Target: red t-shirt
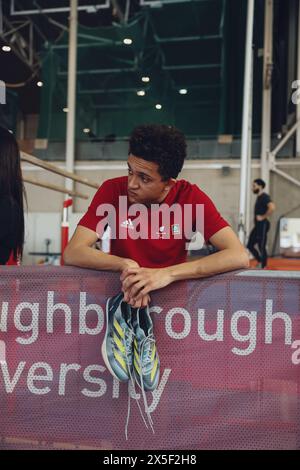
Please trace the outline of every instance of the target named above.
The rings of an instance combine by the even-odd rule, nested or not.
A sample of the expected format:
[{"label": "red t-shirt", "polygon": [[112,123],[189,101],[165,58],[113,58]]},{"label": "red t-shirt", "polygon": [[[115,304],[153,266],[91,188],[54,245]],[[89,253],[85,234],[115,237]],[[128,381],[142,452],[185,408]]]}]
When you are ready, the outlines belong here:
[{"label": "red t-shirt", "polygon": [[[108,180],[103,183],[96,193],[87,211],[78,224],[96,232],[100,239],[103,235],[107,219],[107,213],[104,204],[110,204],[115,210],[115,224],[110,244],[110,253],[120,257],[134,259],[141,267],[165,267],[185,262],[187,255],[187,245],[192,233],[200,231],[206,241],[223,228],[229,225],[221,216],[210,198],[194,184],[192,184],[185,180],[177,180],[162,203],[147,208],[143,205],[143,212],[132,213],[134,204],[130,203],[127,196],[127,188],[128,176]],[[175,213],[171,211],[169,217],[162,217],[162,206],[167,209],[171,206],[176,207],[179,212]],[[145,238],[140,237],[135,239],[131,238],[133,231],[139,232],[143,231]],[[123,210],[119,204],[119,196],[123,196]],[[204,214],[203,226],[197,230],[201,224],[200,217]],[[124,203],[127,207],[127,211],[124,211]],[[154,217],[158,224],[154,224]],[[101,204],[103,209],[98,210]],[[109,222],[110,227],[114,224]]]}]

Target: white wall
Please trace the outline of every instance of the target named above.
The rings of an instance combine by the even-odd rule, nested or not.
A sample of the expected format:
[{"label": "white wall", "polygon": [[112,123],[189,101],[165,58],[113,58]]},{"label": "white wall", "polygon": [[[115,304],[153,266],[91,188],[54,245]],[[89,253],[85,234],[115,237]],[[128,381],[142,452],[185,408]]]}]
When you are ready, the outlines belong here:
[{"label": "white wall", "polygon": [[[60,242],[61,244],[61,223],[62,215],[58,212],[55,213],[51,212],[33,212],[25,214],[25,240],[23,261],[23,265],[41,264],[45,260],[45,256],[39,255],[30,255],[31,252],[46,252],[46,239],[50,239],[49,251],[52,252],[60,253],[61,249]],[[70,225],[69,231],[70,235],[74,232],[78,222],[83,214],[79,213],[71,214],[69,221]],[[50,262],[58,265],[60,260],[58,256],[57,258],[50,258]]]}]

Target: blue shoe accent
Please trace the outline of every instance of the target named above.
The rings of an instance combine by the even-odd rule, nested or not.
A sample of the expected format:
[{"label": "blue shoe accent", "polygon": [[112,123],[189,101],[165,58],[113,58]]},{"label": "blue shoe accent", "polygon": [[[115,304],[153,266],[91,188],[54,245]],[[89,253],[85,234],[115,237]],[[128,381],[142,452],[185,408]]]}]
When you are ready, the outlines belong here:
[{"label": "blue shoe accent", "polygon": [[102,344],[102,353],[103,359],[110,373],[120,381],[125,382],[130,379],[131,372],[133,365],[133,352],[132,347],[133,335],[133,331],[131,323],[131,309],[129,305],[123,301],[123,294],[119,294],[116,296],[108,299],[106,305],[106,331],[104,340]]}]

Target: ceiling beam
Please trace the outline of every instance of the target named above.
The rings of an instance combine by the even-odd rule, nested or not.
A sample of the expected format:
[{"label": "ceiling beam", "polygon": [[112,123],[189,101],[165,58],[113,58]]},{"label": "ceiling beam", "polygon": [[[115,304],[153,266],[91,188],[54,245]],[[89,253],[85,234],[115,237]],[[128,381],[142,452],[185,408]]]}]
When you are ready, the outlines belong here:
[{"label": "ceiling beam", "polygon": [[146,92],[150,89],[148,88],[143,88],[142,85],[139,89],[139,87],[131,88],[114,88],[112,89],[108,88],[96,89],[86,90],[82,90],[78,91],[78,94],[100,94],[119,93],[129,92],[128,93],[136,92],[139,90],[143,90]]},{"label": "ceiling beam", "polygon": [[[57,13],[70,12],[70,7],[47,8],[38,8],[30,10],[15,10],[15,0],[10,0],[10,15],[12,16],[29,15],[33,15],[49,13],[49,14],[53,13]],[[102,4],[90,5],[86,5],[78,6],[78,11],[96,12],[98,10],[102,9],[106,9],[110,7],[110,2],[111,1],[107,0]]]},{"label": "ceiling beam", "polygon": [[[106,74],[126,72],[130,73],[139,71],[135,68],[111,68],[107,69],[95,69],[81,70],[77,70],[77,75],[84,75],[89,74],[87,75],[100,74]],[[59,74],[57,75],[64,76],[68,76],[68,72],[66,71],[61,71],[57,73]]]},{"label": "ceiling beam", "polygon": [[203,69],[220,68],[221,66],[221,64],[190,64],[186,65],[164,65],[162,68],[165,70],[182,70],[199,69]]},{"label": "ceiling beam", "polygon": [[210,35],[194,36],[174,37],[168,37],[164,38],[156,36],[155,38],[157,42],[162,43],[182,42],[196,41],[205,40],[218,40],[222,38],[222,36],[218,34],[219,35]]}]

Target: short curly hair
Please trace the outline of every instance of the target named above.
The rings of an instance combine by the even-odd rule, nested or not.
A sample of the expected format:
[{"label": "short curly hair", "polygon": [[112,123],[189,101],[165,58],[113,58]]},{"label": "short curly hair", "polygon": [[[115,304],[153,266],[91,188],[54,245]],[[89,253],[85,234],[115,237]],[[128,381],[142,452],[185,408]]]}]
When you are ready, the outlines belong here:
[{"label": "short curly hair", "polygon": [[135,156],[151,162],[157,163],[159,166],[158,171],[164,180],[171,178],[176,178],[182,169],[184,161],[186,157],[186,143],[184,134],[179,130],[172,126],[151,124],[137,126],[131,134],[129,142],[129,153]]}]

